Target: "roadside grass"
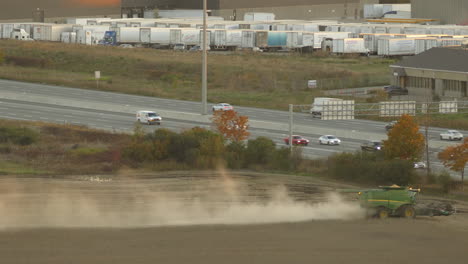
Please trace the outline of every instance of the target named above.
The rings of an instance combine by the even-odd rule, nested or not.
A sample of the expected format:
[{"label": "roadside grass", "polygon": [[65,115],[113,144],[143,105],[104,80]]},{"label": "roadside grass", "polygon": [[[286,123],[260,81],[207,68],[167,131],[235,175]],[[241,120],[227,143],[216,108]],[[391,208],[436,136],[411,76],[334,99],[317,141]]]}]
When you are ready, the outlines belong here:
[{"label": "roadside grass", "polygon": [[[4,54],[4,62],[0,67],[0,78],[98,90],[93,71],[100,70],[103,77],[99,83],[99,90],[185,100],[200,100],[201,88],[201,53],[183,53],[166,50],[144,49],[140,48],[126,49],[115,47],[91,46],[44,42],[21,42],[10,40],[0,40],[0,49]],[[347,79],[346,85],[363,86],[384,84],[388,82],[388,66],[393,60],[362,57],[323,57],[312,54],[290,54],[286,55],[234,52],[228,54],[210,53],[208,60],[208,94],[210,102],[230,102],[237,105],[265,107],[271,109],[285,109],[288,103],[301,104],[310,104],[313,97],[319,95],[319,91],[307,89],[307,81],[311,79],[320,80],[334,80]]]},{"label": "roadside grass", "polygon": [[22,163],[18,163],[10,161],[0,161],[0,175],[46,175],[50,173],[51,172],[45,169],[40,169],[32,167],[26,166]]}]

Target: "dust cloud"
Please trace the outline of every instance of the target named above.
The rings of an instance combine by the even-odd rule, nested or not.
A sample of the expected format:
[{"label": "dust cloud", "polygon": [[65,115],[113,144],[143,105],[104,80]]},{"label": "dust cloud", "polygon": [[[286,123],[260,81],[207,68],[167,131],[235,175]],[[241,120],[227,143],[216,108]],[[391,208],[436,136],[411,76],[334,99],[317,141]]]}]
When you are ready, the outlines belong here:
[{"label": "dust cloud", "polygon": [[339,219],[344,220],[362,218],[365,214],[356,203],[345,202],[337,193],[324,194],[321,202],[297,201],[290,196],[284,185],[260,192],[247,191],[248,183],[237,181],[222,173],[220,177],[204,182],[191,182],[184,179],[173,180],[159,179],[99,181],[93,178],[88,181],[41,179],[0,180],[0,229],[55,227],[92,227],[123,228],[168,226],[230,224],[254,224],[279,223]]}]

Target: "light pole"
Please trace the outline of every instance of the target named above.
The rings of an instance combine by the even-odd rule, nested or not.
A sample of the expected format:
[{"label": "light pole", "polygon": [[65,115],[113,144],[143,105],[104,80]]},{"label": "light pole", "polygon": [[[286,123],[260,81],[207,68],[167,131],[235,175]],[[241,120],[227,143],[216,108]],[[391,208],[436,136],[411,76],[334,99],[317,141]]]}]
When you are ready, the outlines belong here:
[{"label": "light pole", "polygon": [[203,47],[202,52],[202,109],[201,114],[203,115],[207,115],[207,0],[203,0],[203,39],[202,43]]}]

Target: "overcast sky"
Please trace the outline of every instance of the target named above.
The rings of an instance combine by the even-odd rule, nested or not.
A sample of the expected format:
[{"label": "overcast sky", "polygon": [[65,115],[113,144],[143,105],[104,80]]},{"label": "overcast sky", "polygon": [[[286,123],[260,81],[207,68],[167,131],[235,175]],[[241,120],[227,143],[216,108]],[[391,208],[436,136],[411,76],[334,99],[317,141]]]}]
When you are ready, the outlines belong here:
[{"label": "overcast sky", "polygon": [[119,10],[120,0],[0,0],[0,19],[31,18],[32,16],[32,11],[38,8],[45,9],[45,17],[58,17],[75,16],[98,15],[115,14],[120,12]]}]

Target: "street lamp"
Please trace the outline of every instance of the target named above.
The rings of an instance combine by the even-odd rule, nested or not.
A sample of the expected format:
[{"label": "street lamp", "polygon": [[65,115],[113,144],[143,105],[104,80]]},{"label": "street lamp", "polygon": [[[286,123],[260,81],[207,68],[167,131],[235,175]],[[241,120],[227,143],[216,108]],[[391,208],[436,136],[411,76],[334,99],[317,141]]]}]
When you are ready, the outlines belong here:
[{"label": "street lamp", "polygon": [[203,0],[203,39],[202,43],[203,47],[202,52],[202,109],[201,114],[203,115],[207,115],[207,0]]}]

